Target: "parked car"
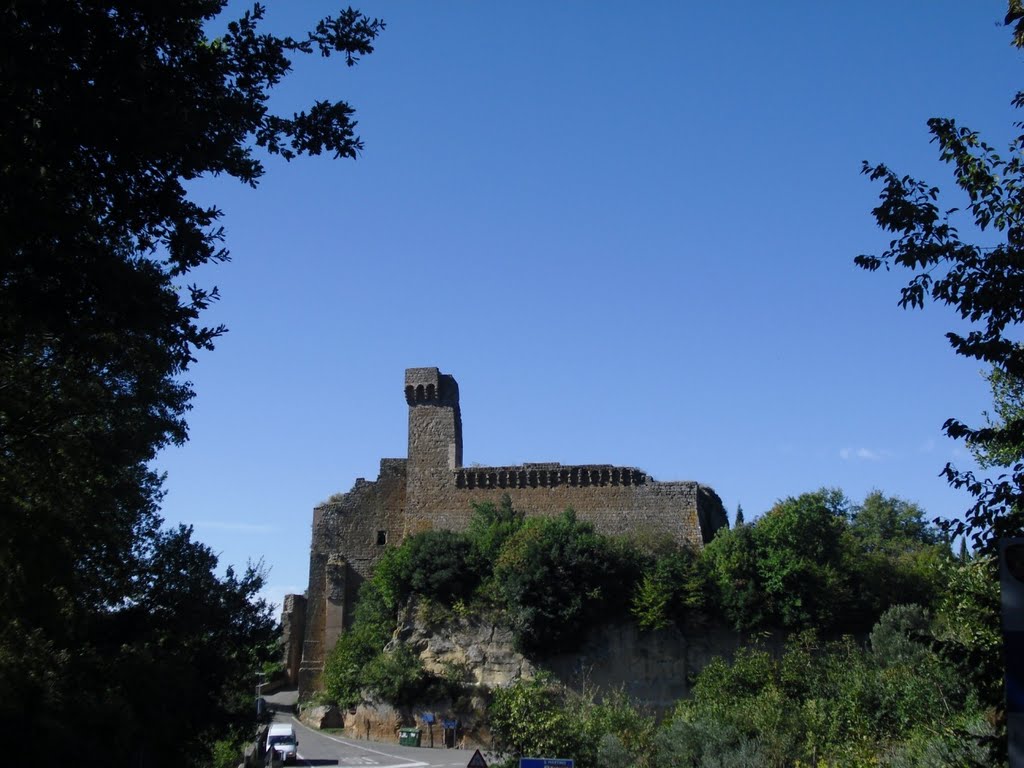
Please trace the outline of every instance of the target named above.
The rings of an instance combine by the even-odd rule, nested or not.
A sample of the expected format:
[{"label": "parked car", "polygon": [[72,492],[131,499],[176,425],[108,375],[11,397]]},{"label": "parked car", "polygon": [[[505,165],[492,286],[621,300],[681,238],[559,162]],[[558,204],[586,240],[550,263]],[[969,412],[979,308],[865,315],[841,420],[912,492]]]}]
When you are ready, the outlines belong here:
[{"label": "parked car", "polygon": [[269,762],[275,762],[275,758],[286,764],[293,763],[297,760],[297,749],[298,743],[293,726],[289,723],[272,723],[269,728],[266,746],[266,752]]}]

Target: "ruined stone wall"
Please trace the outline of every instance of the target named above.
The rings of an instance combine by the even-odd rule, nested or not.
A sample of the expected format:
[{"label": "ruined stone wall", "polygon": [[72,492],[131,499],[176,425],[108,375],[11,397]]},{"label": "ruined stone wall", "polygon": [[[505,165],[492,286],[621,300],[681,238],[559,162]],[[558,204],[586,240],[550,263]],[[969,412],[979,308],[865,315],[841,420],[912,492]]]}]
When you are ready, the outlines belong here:
[{"label": "ruined stone wall", "polygon": [[371,482],[359,478],[350,492],[317,507],[314,511],[306,618],[306,630],[298,685],[300,693],[317,690],[326,655],[334,645],[338,636],[351,621],[351,610],[360,586],[372,573],[374,566],[388,544],[398,544],[402,541],[404,525],[402,517],[405,502],[406,480],[406,459],[382,459],[378,480]]},{"label": "ruined stone wall", "polygon": [[282,620],[283,652],[285,667],[286,681],[289,686],[294,686],[298,684],[299,669],[301,664],[305,633],[306,597],[299,595],[285,595],[282,611]]}]

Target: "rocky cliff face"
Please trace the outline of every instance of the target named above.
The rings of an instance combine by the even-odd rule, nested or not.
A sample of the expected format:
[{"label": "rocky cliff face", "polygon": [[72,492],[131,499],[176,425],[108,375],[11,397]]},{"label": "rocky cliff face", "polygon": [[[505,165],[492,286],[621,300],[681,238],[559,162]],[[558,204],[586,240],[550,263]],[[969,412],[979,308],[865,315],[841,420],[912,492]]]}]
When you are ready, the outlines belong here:
[{"label": "rocky cliff face", "polygon": [[693,625],[683,632],[673,628],[654,631],[641,631],[635,624],[607,625],[592,632],[577,652],[553,657],[534,664],[515,650],[511,629],[493,620],[480,617],[462,617],[435,627],[419,618],[407,618],[396,638],[412,647],[419,655],[427,669],[440,675],[450,674],[452,670],[465,670],[464,683],[489,688],[505,686],[521,678],[530,678],[542,667],[571,688],[623,689],[634,699],[656,710],[665,710],[689,694],[689,685],[694,676],[716,656],[732,657],[742,638],[736,632],[713,624]]},{"label": "rocky cliff face", "polygon": [[[396,740],[399,727],[416,726],[422,730],[423,746],[442,745],[442,719],[457,720],[461,723],[455,742],[461,746],[490,748],[490,737],[485,720],[489,691],[535,675],[543,667],[572,689],[608,690],[623,689],[630,697],[657,712],[665,712],[688,694],[692,678],[716,656],[732,657],[743,638],[735,632],[715,625],[692,626],[685,633],[674,629],[644,632],[631,624],[605,626],[591,633],[579,651],[533,663],[514,649],[512,631],[494,617],[470,616],[445,617],[444,622],[430,617],[428,608],[410,611],[403,619],[392,643],[405,643],[418,654],[427,670],[448,679],[459,678],[468,692],[457,701],[422,702],[412,710],[400,710],[386,704],[366,703],[345,714],[345,734],[352,739]],[[434,713],[438,721],[431,727],[421,719],[424,712]]]},{"label": "rocky cliff face", "polygon": [[476,687],[493,688],[505,686],[519,679],[532,677],[536,670],[533,664],[514,649],[511,629],[490,619],[482,617],[457,617],[439,626],[433,626],[420,615],[407,619],[400,628],[397,639],[409,645],[420,657],[428,671],[442,676],[462,672],[462,682]]}]

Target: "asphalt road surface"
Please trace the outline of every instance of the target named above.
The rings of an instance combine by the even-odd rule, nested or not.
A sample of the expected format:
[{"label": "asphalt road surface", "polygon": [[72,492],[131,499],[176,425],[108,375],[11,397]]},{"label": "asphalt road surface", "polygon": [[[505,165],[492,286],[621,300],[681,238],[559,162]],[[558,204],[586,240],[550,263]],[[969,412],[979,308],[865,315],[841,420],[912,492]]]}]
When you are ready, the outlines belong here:
[{"label": "asphalt road surface", "polygon": [[[298,742],[298,766],[337,766],[355,768],[466,768],[475,750],[469,750],[400,746],[396,744],[352,740],[314,730],[303,725],[288,712],[276,712],[274,718],[275,722],[289,722],[294,726]],[[440,730],[435,728],[435,743],[440,743]]]}]

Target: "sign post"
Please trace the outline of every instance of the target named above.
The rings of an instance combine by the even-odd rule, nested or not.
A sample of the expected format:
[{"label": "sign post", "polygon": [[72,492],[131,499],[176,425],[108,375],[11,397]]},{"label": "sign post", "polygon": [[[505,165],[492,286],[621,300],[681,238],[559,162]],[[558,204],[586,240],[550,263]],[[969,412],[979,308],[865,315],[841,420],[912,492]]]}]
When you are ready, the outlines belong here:
[{"label": "sign post", "polygon": [[430,747],[434,748],[433,732],[432,728],[436,718],[433,713],[421,713],[421,719],[428,727],[430,739]]}]

